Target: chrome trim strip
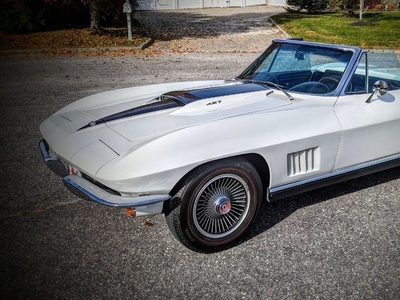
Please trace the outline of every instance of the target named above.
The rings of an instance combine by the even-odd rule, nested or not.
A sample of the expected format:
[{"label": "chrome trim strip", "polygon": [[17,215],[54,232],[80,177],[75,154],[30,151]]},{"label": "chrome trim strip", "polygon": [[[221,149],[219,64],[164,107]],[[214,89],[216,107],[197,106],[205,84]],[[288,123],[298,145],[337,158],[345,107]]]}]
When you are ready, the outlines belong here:
[{"label": "chrome trim strip", "polygon": [[[364,171],[368,171],[369,169],[373,169],[377,167],[397,161],[399,161],[397,165],[398,165],[400,165],[400,154],[396,154],[391,156],[372,161],[349,167],[334,171],[330,173],[317,176],[303,180],[275,187],[269,189],[268,195],[268,199],[273,198],[274,194],[285,193],[286,191],[298,189],[302,187],[309,186],[313,184],[317,184],[326,181],[333,180],[352,174]],[[365,176],[366,175],[374,172],[366,172]],[[276,197],[280,199],[285,197]],[[392,166],[388,167],[395,167],[396,165]],[[311,189],[305,189],[310,191]]]},{"label": "chrome trim strip", "polygon": [[170,197],[168,194],[139,196],[124,196],[114,195],[107,192],[89,181],[74,174],[75,175],[69,175],[63,178],[63,182],[67,185],[74,188],[79,192],[86,196],[92,200],[104,205],[116,207],[136,207],[145,206],[168,200]]},{"label": "chrome trim strip", "polygon": [[43,160],[52,172],[61,177],[68,175],[68,173],[67,166],[60,160],[59,159],[57,155],[50,147],[44,139],[39,142],[39,148],[42,155]]},{"label": "chrome trim strip", "polygon": [[46,141],[44,139],[39,142],[39,146],[44,162],[49,163],[47,162],[57,161],[58,159],[58,157],[53,153],[51,153],[50,149]]}]

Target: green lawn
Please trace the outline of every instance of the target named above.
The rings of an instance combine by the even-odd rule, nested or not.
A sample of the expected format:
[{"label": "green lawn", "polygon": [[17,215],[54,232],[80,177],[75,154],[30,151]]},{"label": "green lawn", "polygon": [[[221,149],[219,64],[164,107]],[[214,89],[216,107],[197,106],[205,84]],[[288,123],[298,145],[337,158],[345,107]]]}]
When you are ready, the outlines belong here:
[{"label": "green lawn", "polygon": [[359,46],[365,48],[396,49],[400,49],[400,11],[390,12],[385,12],[367,11],[363,16],[364,26],[356,26],[351,24],[359,20],[358,15],[355,17],[344,17],[343,13],[331,13],[315,14],[311,15],[303,13],[285,13],[273,16],[273,20],[292,37],[301,37],[305,40]]}]

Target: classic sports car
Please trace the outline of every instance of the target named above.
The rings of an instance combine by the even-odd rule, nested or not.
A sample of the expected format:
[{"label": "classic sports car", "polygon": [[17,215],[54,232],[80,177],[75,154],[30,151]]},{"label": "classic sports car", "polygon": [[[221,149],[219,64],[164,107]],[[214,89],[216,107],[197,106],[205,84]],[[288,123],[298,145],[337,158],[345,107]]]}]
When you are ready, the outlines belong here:
[{"label": "classic sports car", "polygon": [[136,216],[165,213],[168,225],[175,237],[190,249],[207,252],[220,250],[230,246],[240,238],[255,218],[263,200],[272,201],[351,178],[400,165],[400,66],[395,54],[388,50],[368,51],[356,47],[306,42],[294,39],[276,39],[255,61],[236,78],[231,80],[180,82],[114,90],[87,97],[65,107],[43,122],[40,127],[44,139],[39,144],[45,163],[55,172],[63,177],[63,182],[77,195],[109,206],[126,207]]}]

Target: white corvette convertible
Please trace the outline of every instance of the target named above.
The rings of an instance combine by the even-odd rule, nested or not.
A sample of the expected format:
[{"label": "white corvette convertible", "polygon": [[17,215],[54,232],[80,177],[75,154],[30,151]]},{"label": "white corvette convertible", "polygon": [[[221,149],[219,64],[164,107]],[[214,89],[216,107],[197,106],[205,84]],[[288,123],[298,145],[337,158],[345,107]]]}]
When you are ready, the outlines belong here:
[{"label": "white corvette convertible", "polygon": [[392,51],[368,51],[355,47],[305,42],[300,40],[275,40],[244,72],[234,79],[225,81],[203,81],[171,83],[115,90],[87,97],[71,104],[57,112],[42,123],[40,129],[44,139],[39,144],[45,162],[54,172],[63,177],[63,182],[78,196],[111,206],[128,208],[137,216],[165,213],[168,225],[176,238],[189,248],[198,251],[217,251],[233,245],[248,229],[264,200],[272,201],[358,176],[400,165],[400,65]]}]

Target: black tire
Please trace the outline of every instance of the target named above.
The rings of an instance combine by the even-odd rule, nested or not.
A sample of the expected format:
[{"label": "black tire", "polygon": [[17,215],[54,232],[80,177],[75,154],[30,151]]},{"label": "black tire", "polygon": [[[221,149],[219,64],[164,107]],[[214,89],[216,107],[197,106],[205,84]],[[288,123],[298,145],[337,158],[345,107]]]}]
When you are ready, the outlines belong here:
[{"label": "black tire", "polygon": [[263,192],[261,180],[254,166],[245,159],[227,159],[202,166],[187,177],[178,193],[169,201],[166,211],[166,219],[169,227],[174,236],[183,244],[193,250],[201,252],[214,252],[223,250],[233,245],[246,231],[256,216],[261,206]]}]

